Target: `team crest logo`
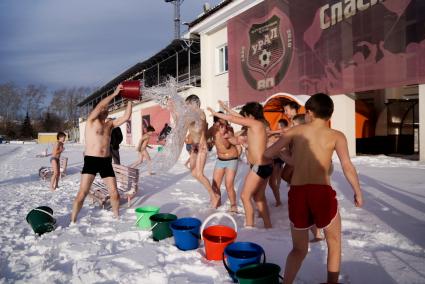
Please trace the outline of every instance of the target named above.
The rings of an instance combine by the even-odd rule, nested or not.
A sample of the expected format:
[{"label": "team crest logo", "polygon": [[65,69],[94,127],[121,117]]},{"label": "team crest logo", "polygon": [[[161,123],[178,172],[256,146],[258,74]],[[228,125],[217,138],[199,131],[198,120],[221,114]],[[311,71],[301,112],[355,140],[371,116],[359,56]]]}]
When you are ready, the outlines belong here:
[{"label": "team crest logo", "polygon": [[289,24],[289,19],[287,25],[283,26],[281,20],[282,19],[275,15],[262,24],[253,24],[249,32],[249,46],[241,46],[241,61],[243,73],[247,81],[251,87],[257,90],[266,90],[278,85],[285,75],[292,57],[293,47],[292,30]]}]

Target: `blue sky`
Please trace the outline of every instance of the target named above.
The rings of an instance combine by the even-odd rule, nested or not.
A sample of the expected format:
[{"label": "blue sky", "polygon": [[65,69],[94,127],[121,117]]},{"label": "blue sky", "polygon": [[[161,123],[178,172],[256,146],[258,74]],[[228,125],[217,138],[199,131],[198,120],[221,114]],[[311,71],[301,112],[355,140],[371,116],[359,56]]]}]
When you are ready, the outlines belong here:
[{"label": "blue sky", "polygon": [[[81,86],[101,86],[131,66],[151,56],[170,43],[174,36],[173,5],[162,0],[19,0],[1,0],[0,5],[0,83],[11,81],[19,85],[42,84],[50,88]],[[181,9],[181,22],[191,22],[202,12],[203,0],[184,0]],[[208,0],[212,6],[220,2],[219,0]],[[182,26],[181,31],[185,31],[186,27]]]}]

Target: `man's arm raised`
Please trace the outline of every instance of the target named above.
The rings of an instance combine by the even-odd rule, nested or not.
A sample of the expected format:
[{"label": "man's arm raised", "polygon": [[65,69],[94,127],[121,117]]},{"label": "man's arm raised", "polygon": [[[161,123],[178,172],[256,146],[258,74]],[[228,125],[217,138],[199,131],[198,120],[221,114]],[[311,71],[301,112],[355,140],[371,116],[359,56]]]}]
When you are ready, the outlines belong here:
[{"label": "man's arm raised", "polygon": [[128,100],[127,105],[124,115],[114,120],[113,121],[113,126],[114,128],[119,126],[121,125],[130,119],[132,112],[132,102]]},{"label": "man's arm raised", "polygon": [[104,109],[108,109],[109,104],[113,99],[113,98],[117,96],[123,88],[121,84],[119,84],[113,93],[100,101],[92,111],[89,115],[87,119],[90,120],[95,120]]}]

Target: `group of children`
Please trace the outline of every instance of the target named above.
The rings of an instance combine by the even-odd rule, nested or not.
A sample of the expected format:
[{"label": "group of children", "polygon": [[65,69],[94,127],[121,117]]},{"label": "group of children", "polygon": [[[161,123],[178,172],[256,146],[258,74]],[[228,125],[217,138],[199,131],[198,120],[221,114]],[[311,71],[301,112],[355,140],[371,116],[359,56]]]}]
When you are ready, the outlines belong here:
[{"label": "group of children", "polygon": [[[329,127],[329,121],[333,111],[333,103],[329,96],[321,93],[311,96],[305,105],[306,115],[298,115],[296,105],[285,106],[285,113],[289,120],[289,125],[281,120],[279,132],[268,131],[262,105],[256,102],[250,102],[244,105],[239,113],[231,109],[219,100],[219,105],[225,112],[217,112],[208,107],[207,109],[214,118],[214,125],[208,130],[204,111],[200,107],[200,99],[194,94],[186,98],[186,104],[190,111],[198,113],[201,121],[188,122],[188,134],[186,142],[189,147],[190,156],[187,163],[193,177],[203,185],[209,194],[211,207],[216,208],[221,205],[221,196],[220,187],[224,179],[232,213],[238,211],[234,181],[242,148],[245,149],[246,156],[250,169],[245,178],[240,197],[245,211],[245,227],[255,227],[255,213],[257,209],[266,229],[272,227],[265,191],[269,181],[276,200],[276,207],[281,204],[279,192],[281,176],[290,186],[288,197],[288,207],[293,247],[287,258],[284,276],[284,283],[292,283],[308,251],[309,227],[323,229],[328,248],[328,283],[337,283],[340,269],[341,255],[341,223],[336,195],[330,184],[330,170],[332,166],[332,153],[336,151],[344,174],[354,191],[354,205],[361,208],[363,201],[356,171],[349,157],[347,142],[344,134]],[[108,104],[123,89],[120,84],[113,94],[100,101],[87,118],[85,134],[86,143],[84,161],[79,191],[73,204],[71,219],[74,224],[96,174],[100,174],[108,188],[113,212],[117,218],[119,214],[119,197],[110,154],[110,137],[112,129],[118,127],[130,118],[133,109],[130,101],[122,117],[108,121]],[[203,174],[208,154],[208,140],[216,146],[217,159],[213,174],[212,182]],[[130,166],[137,167],[144,159],[151,160],[146,150],[150,136],[156,131],[150,125],[138,144],[139,159]],[[58,143],[54,148],[51,160],[55,173],[59,173],[59,157],[63,149],[63,136],[58,134]],[[235,133],[228,123],[238,124],[242,127],[242,131]],[[51,185],[52,190],[56,189],[58,175],[53,175]],[[316,229],[316,236],[321,237]]]},{"label": "group of children", "polygon": [[[255,102],[250,102],[244,105],[238,114],[219,100],[220,106],[226,113],[217,112],[208,107],[208,111],[217,119],[218,124],[214,136],[217,153],[217,160],[213,176],[213,186],[209,186],[203,173],[206,156],[206,134],[200,138],[202,152],[191,151],[191,160],[197,160],[191,167],[193,176],[199,180],[209,192],[212,206],[217,207],[221,204],[220,195],[220,185],[224,174],[226,174],[226,186],[232,210],[236,210],[236,198],[233,182],[236,173],[238,152],[236,145],[244,145],[250,169],[245,178],[240,197],[244,206],[246,227],[254,227],[255,207],[266,228],[272,228],[265,192],[267,182],[271,177],[271,185],[276,201],[276,206],[280,204],[279,188],[282,175],[291,187],[288,193],[288,207],[293,243],[293,248],[287,258],[284,275],[284,283],[292,283],[308,251],[309,229],[313,231],[316,240],[322,239],[318,228],[323,229],[328,248],[328,283],[338,283],[341,258],[341,221],[335,192],[330,184],[330,176],[332,169],[332,156],[335,151],[341,163],[342,170],[354,193],[354,203],[358,208],[364,204],[356,171],[350,160],[346,138],[343,133],[329,128],[329,121],[333,112],[333,101],[328,95],[320,93],[312,96],[305,104],[306,114],[298,116],[296,106],[289,104],[285,107],[285,112],[292,125],[288,127],[282,120],[279,137],[269,144],[271,132],[264,117],[262,104]],[[244,131],[237,137],[229,131],[228,122],[240,125]],[[279,176],[282,163],[287,164]],[[195,105],[198,112],[200,103],[198,99]]]}]

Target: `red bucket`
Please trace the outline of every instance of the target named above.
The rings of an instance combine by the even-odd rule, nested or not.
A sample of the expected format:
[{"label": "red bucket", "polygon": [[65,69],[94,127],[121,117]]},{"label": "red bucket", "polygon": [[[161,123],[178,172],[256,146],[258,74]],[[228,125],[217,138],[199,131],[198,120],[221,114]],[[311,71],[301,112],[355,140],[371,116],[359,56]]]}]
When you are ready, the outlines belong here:
[{"label": "red bucket", "polygon": [[[222,260],[223,256],[224,250],[226,246],[234,242],[237,237],[237,225],[233,217],[228,214],[219,212],[211,215],[205,220],[201,228],[202,235],[204,242],[206,258],[209,260]],[[229,226],[217,225],[211,226],[205,229],[203,228],[212,218],[222,216],[230,218],[234,225],[235,229],[228,227]]]},{"label": "red bucket", "polygon": [[126,81],[122,82],[123,89],[121,91],[121,96],[128,99],[134,100],[138,100],[140,99],[141,91],[140,86],[140,81],[136,80],[131,80],[133,81]]}]

